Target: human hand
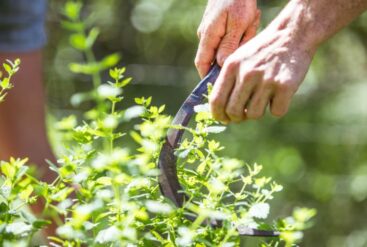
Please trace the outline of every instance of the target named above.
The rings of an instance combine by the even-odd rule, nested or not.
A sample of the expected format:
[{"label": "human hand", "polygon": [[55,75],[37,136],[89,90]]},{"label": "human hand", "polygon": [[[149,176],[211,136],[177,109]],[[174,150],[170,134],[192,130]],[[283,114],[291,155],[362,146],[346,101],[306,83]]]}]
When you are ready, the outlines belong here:
[{"label": "human hand", "polygon": [[198,29],[198,35],[200,40],[198,49],[195,60],[195,64],[201,77],[204,77],[208,72],[213,61],[216,60],[219,65],[222,66],[227,57],[237,49],[241,45],[256,35],[256,31],[259,25],[260,19],[260,12],[257,8],[257,0],[208,0],[208,2],[202,21]]},{"label": "human hand", "polygon": [[250,41],[238,49],[227,59],[217,80],[214,86],[209,100],[212,113],[214,118],[224,123],[233,122],[239,122],[248,119],[257,119],[263,116],[263,115],[269,103],[271,112],[274,116],[283,116],[288,110],[292,97],[305,77],[312,59],[314,53],[316,49],[309,49],[293,31],[283,27],[275,28],[273,26],[268,28]]}]

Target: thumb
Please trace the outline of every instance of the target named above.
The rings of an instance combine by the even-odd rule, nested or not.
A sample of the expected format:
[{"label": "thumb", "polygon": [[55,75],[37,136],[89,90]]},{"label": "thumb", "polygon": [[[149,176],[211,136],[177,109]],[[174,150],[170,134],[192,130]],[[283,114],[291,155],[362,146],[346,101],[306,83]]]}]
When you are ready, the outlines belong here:
[{"label": "thumb", "polygon": [[217,52],[216,58],[219,65],[222,66],[229,55],[230,55],[239,47],[243,33],[237,32],[230,32],[225,35],[222,39]]}]

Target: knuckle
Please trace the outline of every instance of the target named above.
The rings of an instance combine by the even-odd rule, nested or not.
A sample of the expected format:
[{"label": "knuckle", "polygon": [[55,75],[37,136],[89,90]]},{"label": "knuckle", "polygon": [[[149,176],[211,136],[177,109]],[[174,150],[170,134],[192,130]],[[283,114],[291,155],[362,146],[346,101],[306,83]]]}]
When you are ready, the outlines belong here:
[{"label": "knuckle", "polygon": [[261,87],[265,89],[271,89],[275,87],[275,82],[272,80],[263,80],[261,84]]},{"label": "knuckle", "polygon": [[205,61],[199,56],[197,56],[194,61],[195,66],[198,67],[202,67],[200,66],[205,65]]},{"label": "knuckle", "polygon": [[235,41],[237,40],[232,39],[228,39],[224,41],[220,44],[220,49],[226,51],[232,51],[236,49],[237,47],[238,49],[239,43]]},{"label": "knuckle", "polygon": [[230,56],[226,59],[226,60],[223,67],[225,71],[229,71],[231,72],[237,69],[239,64],[239,62],[234,59]]},{"label": "knuckle", "polygon": [[214,28],[209,27],[209,28],[202,29],[201,32],[201,36],[204,37],[205,37],[209,39],[213,39],[216,35],[217,37],[217,35]]},{"label": "knuckle", "polygon": [[297,90],[297,86],[296,80],[295,82],[292,78],[286,79],[284,79],[280,80],[275,78],[274,82],[278,90],[285,92],[293,93]]},{"label": "knuckle", "polygon": [[284,92],[287,92],[291,90],[291,84],[287,82],[276,82],[277,89]]},{"label": "knuckle", "polygon": [[217,109],[221,109],[223,105],[224,102],[223,101],[221,97],[217,96],[213,95],[215,96],[211,96],[209,102],[211,111],[214,112],[216,112]]},{"label": "knuckle", "polygon": [[252,81],[253,78],[261,78],[261,77],[263,74],[263,72],[259,70],[247,70],[249,71],[244,71],[241,76],[244,81]]},{"label": "knuckle", "polygon": [[241,28],[244,26],[248,23],[249,15],[252,14],[247,11],[241,11],[241,10],[244,6],[233,5],[229,10],[229,11],[231,14],[232,18],[236,19],[236,21],[237,22],[233,23],[239,25],[234,27],[236,28]]},{"label": "knuckle", "polygon": [[262,81],[265,86],[272,86],[276,84],[276,82],[274,78],[275,77],[268,76],[264,76],[262,80]]},{"label": "knuckle", "polygon": [[237,109],[237,107],[232,106],[228,106],[226,109],[226,113],[231,119],[236,120],[242,119],[241,118],[241,111]]}]

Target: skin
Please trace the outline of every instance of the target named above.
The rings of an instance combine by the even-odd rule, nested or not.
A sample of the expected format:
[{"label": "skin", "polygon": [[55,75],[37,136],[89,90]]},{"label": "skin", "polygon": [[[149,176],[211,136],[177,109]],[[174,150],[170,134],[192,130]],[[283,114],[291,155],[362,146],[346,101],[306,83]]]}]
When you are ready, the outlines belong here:
[{"label": "skin", "polygon": [[201,77],[205,76],[209,70],[213,61],[216,60],[220,66],[223,66],[225,59],[231,54],[242,44],[243,44],[256,35],[256,31],[259,25],[260,16],[260,12],[257,8],[257,0],[209,0],[201,23],[197,32],[199,39],[199,45],[195,60],[198,71]]},{"label": "skin", "polygon": [[[213,88],[209,101],[213,117],[219,121],[226,123],[243,121],[249,119],[258,119],[262,117],[267,107],[270,106],[271,113],[275,116],[284,116],[287,112],[292,98],[302,82],[308,70],[313,57],[319,46],[365,11],[367,7],[367,0],[333,0],[332,4],[327,0],[291,0],[269,26],[258,35],[242,46],[229,56],[225,61],[220,74]],[[211,54],[213,50],[201,51]],[[224,27],[215,27],[219,29]]]},{"label": "skin", "polygon": [[[45,119],[45,105],[46,103],[43,85],[42,70],[42,52],[39,50],[36,51],[20,53],[0,53],[0,61],[5,61],[5,59],[15,60],[17,58],[21,59],[21,68],[14,76],[12,80],[14,86],[6,97],[5,101],[0,104],[0,160],[9,160],[10,157],[21,158],[29,157],[29,164],[37,164],[37,176],[43,181],[50,183],[55,179],[55,174],[48,169],[49,165],[46,162],[46,158],[52,162],[57,163],[48,140]],[[32,206],[32,211],[37,214],[41,214],[43,209],[42,201],[37,204]],[[45,230],[49,234],[53,234],[56,226],[52,225]]]}]

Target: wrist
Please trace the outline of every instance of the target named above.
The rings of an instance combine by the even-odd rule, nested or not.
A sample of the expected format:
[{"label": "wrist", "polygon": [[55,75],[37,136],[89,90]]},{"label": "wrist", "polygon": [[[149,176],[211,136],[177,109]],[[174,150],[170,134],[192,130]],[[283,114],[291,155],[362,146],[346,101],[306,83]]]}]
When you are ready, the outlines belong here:
[{"label": "wrist", "polygon": [[288,4],[272,23],[268,26],[273,29],[277,32],[285,32],[291,41],[292,39],[292,44],[303,50],[312,58],[316,52],[321,42],[319,39],[320,35],[320,31],[315,23],[308,12],[308,5],[302,0],[290,0]]}]

